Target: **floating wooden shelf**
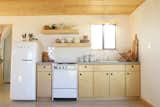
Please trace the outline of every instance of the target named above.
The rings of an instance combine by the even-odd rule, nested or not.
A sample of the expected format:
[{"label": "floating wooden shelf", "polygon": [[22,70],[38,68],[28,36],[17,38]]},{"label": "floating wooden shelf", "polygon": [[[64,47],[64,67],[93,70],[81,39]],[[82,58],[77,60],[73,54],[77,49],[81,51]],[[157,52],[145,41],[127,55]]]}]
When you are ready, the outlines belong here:
[{"label": "floating wooden shelf", "polygon": [[54,47],[90,47],[92,45],[89,43],[54,43]]},{"label": "floating wooden shelf", "polygon": [[79,31],[75,29],[63,29],[49,30],[44,30],[43,28],[42,33],[45,34],[79,34]]}]

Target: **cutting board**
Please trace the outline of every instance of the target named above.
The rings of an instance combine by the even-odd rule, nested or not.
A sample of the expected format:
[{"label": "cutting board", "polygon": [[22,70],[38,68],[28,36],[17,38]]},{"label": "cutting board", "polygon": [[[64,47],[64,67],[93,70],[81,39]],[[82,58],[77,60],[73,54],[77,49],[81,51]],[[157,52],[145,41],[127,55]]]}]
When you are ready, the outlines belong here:
[{"label": "cutting board", "polygon": [[137,33],[134,38],[131,51],[132,57],[136,62],[138,59],[138,40]]}]

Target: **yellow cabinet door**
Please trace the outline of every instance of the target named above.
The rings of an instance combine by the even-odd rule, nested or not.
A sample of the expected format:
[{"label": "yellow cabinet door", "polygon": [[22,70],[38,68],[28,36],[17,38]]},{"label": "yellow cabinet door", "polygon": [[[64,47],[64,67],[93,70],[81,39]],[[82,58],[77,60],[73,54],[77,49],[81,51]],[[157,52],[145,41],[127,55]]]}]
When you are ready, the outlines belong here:
[{"label": "yellow cabinet door", "polygon": [[0,64],[0,85],[1,85],[3,81],[3,77],[2,74],[3,76],[2,71],[2,64]]},{"label": "yellow cabinet door", "polygon": [[51,72],[47,72],[43,71],[42,72],[38,72],[37,79],[37,97],[41,97],[39,98],[44,97],[50,97],[51,99],[52,92],[51,94],[52,90],[52,79],[51,74],[52,76]]},{"label": "yellow cabinet door", "polygon": [[110,72],[110,95],[111,97],[118,96],[125,96],[125,72],[117,71],[115,72]]},{"label": "yellow cabinet door", "polygon": [[140,92],[139,93],[140,87],[140,76],[139,72],[134,71],[130,72],[128,72],[130,71],[126,72],[126,95],[129,96],[139,96]]},{"label": "yellow cabinet door", "polygon": [[108,97],[109,95],[109,72],[94,72],[94,97]]},{"label": "yellow cabinet door", "polygon": [[87,97],[92,97],[93,95],[93,72],[79,72],[79,96],[80,98]]}]

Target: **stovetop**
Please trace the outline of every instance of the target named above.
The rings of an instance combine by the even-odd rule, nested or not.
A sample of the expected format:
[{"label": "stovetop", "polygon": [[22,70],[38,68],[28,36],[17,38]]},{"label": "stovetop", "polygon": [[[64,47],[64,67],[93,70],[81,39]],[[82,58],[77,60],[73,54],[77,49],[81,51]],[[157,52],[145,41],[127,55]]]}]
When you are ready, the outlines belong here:
[{"label": "stovetop", "polygon": [[77,64],[77,62],[54,62],[57,64]]}]

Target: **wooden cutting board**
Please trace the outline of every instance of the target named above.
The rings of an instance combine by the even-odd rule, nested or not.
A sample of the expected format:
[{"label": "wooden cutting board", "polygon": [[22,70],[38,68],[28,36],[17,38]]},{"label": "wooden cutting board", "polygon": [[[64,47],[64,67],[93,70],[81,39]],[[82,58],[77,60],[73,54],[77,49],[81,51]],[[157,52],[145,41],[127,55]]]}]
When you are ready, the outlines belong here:
[{"label": "wooden cutting board", "polygon": [[132,53],[132,57],[136,62],[138,59],[138,40],[137,33],[134,38],[131,51],[132,52],[131,55]]}]

